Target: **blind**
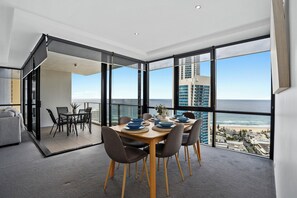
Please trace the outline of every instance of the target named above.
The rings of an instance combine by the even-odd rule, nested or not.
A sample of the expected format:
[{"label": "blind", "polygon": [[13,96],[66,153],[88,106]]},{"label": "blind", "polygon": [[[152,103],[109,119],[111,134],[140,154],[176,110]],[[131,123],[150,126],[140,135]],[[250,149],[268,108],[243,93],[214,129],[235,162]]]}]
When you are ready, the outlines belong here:
[{"label": "blind", "polygon": [[47,57],[46,40],[47,39],[43,39],[39,45],[36,49],[33,55],[33,56],[35,63],[35,67],[34,69],[39,67],[42,63]]},{"label": "blind", "polygon": [[32,70],[33,72],[33,59],[34,58],[30,57],[25,64],[25,66],[23,68],[23,78],[25,78]]}]

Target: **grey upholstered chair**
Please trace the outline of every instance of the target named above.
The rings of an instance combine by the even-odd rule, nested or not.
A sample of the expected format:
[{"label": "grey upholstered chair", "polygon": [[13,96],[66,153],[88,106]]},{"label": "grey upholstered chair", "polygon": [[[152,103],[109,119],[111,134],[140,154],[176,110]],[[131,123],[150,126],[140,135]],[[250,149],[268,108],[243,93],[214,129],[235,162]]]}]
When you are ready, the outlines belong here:
[{"label": "grey upholstered chair", "polygon": [[[166,140],[165,143],[160,143],[156,145],[156,157],[159,158],[163,158],[164,170],[166,186],[166,193],[168,197],[169,195],[169,188],[167,170],[167,161],[169,157],[174,156],[175,156],[178,167],[183,181],[184,181],[184,178],[182,170],[180,164],[179,160],[178,155],[177,155],[182,143],[182,139],[184,127],[183,124],[177,124],[171,131],[168,135]],[[144,150],[149,153],[149,148],[145,148]],[[142,176],[143,178],[144,171],[142,172]]]},{"label": "grey upholstered chair", "polygon": [[[190,132],[189,135],[183,135],[182,146],[184,146],[186,151],[185,154],[185,158],[187,158],[188,162],[188,166],[190,174],[191,176],[192,174],[192,172],[190,158],[188,146],[190,146],[192,145],[196,154],[197,154],[197,158],[200,165],[201,158],[200,147],[200,133],[201,129],[202,121],[203,120],[200,119],[196,120],[192,127]],[[197,143],[197,147],[196,149],[196,145]]]},{"label": "grey upholstered chair", "polygon": [[[138,161],[143,159],[143,165],[146,171],[146,175],[148,179],[148,174],[147,170],[146,163],[143,158],[146,158],[147,154],[145,151],[132,147],[125,147],[122,142],[118,134],[112,129],[108,127],[104,126],[102,128],[102,133],[104,141],[104,146],[108,156],[111,158],[110,164],[107,173],[104,185],[104,191],[106,191],[107,184],[111,169],[112,164],[112,160],[119,163],[124,163],[124,172],[123,177],[122,192],[121,197],[123,198],[124,197],[126,178],[127,168],[127,164],[134,163]],[[149,179],[148,182],[149,184]]]},{"label": "grey upholstered chair", "polygon": [[150,113],[149,113],[145,113],[144,112],[143,117],[144,120],[148,120],[153,117],[152,116]]},{"label": "grey upholstered chair", "polygon": [[[121,137],[121,139],[124,145],[127,146],[138,148],[143,148],[147,146],[149,145],[146,143],[145,143],[138,141],[136,141],[132,139],[124,137]],[[124,117],[120,117],[119,121],[119,125],[124,124],[126,124],[130,122],[131,120],[131,118],[126,116]],[[138,165],[136,161],[135,168],[135,177],[137,180],[138,174]],[[129,165],[129,177],[130,175],[130,163]],[[119,165],[118,163],[118,167],[119,169]]]},{"label": "grey upholstered chair", "polygon": [[193,119],[195,119],[195,115],[191,112],[184,112],[183,115],[188,118]]},{"label": "grey upholstered chair", "polygon": [[[195,119],[195,115],[191,112],[184,112],[183,115],[188,118],[191,119]],[[183,131],[185,132],[183,133],[189,133],[191,131],[191,127],[189,127]]]},{"label": "grey upholstered chair", "polygon": [[[121,137],[122,140],[124,145],[126,146],[130,146],[138,148],[142,148],[148,146],[148,144],[138,141],[136,141],[132,139],[124,137]],[[131,120],[131,118],[129,117],[120,117],[119,124],[120,125],[129,123]]]}]

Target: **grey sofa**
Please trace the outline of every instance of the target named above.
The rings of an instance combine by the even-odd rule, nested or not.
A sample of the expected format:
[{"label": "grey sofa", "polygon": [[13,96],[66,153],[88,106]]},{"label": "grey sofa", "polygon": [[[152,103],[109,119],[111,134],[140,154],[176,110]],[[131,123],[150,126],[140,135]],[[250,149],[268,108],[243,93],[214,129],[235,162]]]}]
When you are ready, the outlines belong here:
[{"label": "grey sofa", "polygon": [[13,113],[9,112],[1,112],[0,110],[0,146],[2,146],[20,143],[21,141],[21,134],[20,119],[19,117],[15,117]]}]

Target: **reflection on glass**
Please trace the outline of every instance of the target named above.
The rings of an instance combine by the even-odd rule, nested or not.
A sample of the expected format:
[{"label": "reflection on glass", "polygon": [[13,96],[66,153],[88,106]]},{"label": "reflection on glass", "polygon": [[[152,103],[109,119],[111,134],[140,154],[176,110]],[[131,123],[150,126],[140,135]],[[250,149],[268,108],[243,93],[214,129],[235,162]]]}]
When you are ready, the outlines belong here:
[{"label": "reflection on glass", "polygon": [[263,156],[268,157],[270,150],[270,116],[248,115],[233,114],[221,113],[216,113],[216,147],[226,148],[235,151],[246,152]]}]

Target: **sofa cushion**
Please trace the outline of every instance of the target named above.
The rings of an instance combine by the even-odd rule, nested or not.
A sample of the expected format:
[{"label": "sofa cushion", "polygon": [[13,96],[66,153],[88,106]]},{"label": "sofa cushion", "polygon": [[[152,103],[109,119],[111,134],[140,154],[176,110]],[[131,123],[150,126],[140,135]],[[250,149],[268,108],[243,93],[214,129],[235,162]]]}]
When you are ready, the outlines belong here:
[{"label": "sofa cushion", "polygon": [[14,113],[9,111],[5,112],[6,111],[0,111],[0,118],[9,117],[14,117]]}]

